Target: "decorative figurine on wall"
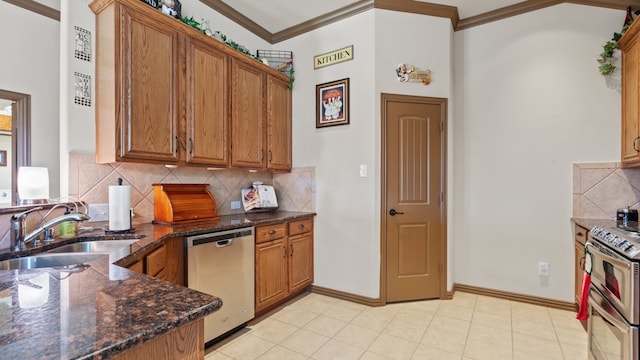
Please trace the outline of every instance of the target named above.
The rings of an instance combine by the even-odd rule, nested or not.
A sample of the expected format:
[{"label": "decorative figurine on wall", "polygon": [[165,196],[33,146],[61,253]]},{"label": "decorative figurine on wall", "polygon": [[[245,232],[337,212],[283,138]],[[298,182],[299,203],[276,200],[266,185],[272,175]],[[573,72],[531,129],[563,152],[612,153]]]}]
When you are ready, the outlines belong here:
[{"label": "decorative figurine on wall", "polygon": [[181,17],[181,4],[179,0],[161,0],[161,11],[166,14],[175,18],[180,19]]},{"label": "decorative figurine on wall", "polygon": [[404,63],[400,63],[397,67],[395,71],[399,82],[421,82],[425,85],[429,85],[431,81],[430,70],[420,71],[416,71],[413,65],[408,68]]}]

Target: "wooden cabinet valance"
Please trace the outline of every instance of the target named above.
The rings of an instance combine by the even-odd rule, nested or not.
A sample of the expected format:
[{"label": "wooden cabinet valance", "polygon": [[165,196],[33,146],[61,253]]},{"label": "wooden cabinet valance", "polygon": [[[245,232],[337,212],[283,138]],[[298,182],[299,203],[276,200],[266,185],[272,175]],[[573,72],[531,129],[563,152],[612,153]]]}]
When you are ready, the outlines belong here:
[{"label": "wooden cabinet valance", "polygon": [[96,0],[89,5],[96,15],[97,49],[96,72],[96,152],[98,163],[135,162],[216,167],[238,167],[287,171],[291,170],[291,93],[287,76],[163,13],[138,0]]}]

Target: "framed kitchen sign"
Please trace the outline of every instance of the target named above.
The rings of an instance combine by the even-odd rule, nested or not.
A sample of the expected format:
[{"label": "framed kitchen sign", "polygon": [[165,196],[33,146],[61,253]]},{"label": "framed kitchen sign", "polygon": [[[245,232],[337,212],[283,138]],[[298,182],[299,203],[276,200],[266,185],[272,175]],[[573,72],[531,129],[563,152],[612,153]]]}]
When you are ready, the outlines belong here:
[{"label": "framed kitchen sign", "polygon": [[7,166],[7,151],[5,150],[0,150],[0,166]]},{"label": "framed kitchen sign", "polygon": [[349,124],[349,78],[339,80],[322,84],[316,85],[316,128]]}]

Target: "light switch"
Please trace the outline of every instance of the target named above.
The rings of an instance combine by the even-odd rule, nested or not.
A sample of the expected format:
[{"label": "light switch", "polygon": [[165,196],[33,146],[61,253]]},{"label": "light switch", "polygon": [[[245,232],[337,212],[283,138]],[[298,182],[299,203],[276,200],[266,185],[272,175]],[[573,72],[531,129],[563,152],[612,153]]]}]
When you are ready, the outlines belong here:
[{"label": "light switch", "polygon": [[360,173],[360,177],[367,177],[367,165],[365,164],[361,164],[359,168]]}]

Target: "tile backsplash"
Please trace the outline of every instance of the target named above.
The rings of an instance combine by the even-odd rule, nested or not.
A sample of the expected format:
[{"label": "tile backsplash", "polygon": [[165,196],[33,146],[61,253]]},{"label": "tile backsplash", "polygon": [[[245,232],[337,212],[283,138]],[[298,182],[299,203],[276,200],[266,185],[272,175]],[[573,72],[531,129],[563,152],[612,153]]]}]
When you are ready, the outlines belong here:
[{"label": "tile backsplash", "polygon": [[209,170],[205,168],[180,166],[171,168],[160,165],[129,163],[95,164],[95,154],[69,153],[69,196],[74,199],[78,199],[90,204],[108,203],[108,186],[117,184],[117,178],[123,178],[123,185],[131,185],[131,205],[134,209],[134,223],[144,223],[153,221],[153,183],[207,183],[216,203],[218,215],[227,215],[237,213],[244,213],[243,209],[231,210],[231,201],[240,201],[242,188],[249,186],[255,181],[261,181],[267,184],[273,184],[277,194],[280,210],[315,212],[315,175],[314,168],[294,168],[290,173],[274,174],[267,172],[250,172],[246,170]]},{"label": "tile backsplash", "polygon": [[600,163],[573,163],[573,209],[572,216],[582,218],[603,218],[616,219],[616,209],[630,206],[636,208],[640,205],[640,169],[622,169],[619,162],[604,162]]},{"label": "tile backsplash", "polygon": [[[249,186],[255,181],[261,181],[267,184],[273,184],[277,194],[280,210],[293,211],[315,212],[315,169],[311,167],[294,168],[290,173],[274,174],[267,172],[250,172],[246,170],[206,170],[205,168],[185,167],[168,168],[160,165],[129,163],[95,164],[95,154],[69,153],[69,196],[71,200],[81,200],[89,204],[108,204],[108,186],[117,184],[117,178],[123,178],[123,185],[131,185],[131,205],[134,209],[134,223],[147,223],[153,221],[153,183],[207,183],[216,203],[218,216],[245,212],[242,208],[238,210],[231,210],[231,201],[241,201],[241,188]],[[11,214],[1,214],[0,219],[0,250],[10,248],[9,227]],[[28,218],[27,228],[32,230],[35,224],[49,210],[42,210]],[[56,209],[51,218],[62,214],[63,209]]]}]

